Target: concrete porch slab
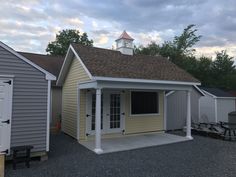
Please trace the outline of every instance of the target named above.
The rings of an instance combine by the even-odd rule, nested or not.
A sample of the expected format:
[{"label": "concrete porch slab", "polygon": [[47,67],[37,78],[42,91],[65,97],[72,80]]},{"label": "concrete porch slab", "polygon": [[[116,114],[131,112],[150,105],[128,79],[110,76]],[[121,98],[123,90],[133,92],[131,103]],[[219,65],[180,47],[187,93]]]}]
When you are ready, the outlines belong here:
[{"label": "concrete porch slab", "polygon": [[[102,149],[103,151],[96,154],[102,154],[115,152],[122,151],[130,150],[147,147],[156,146],[186,141],[192,140],[190,138],[175,135],[166,133],[151,133],[153,134],[148,134],[136,135],[113,138],[102,139],[101,144],[102,142]],[[92,151],[94,151],[95,145],[95,140],[89,140],[87,141],[82,141],[79,143]]]}]

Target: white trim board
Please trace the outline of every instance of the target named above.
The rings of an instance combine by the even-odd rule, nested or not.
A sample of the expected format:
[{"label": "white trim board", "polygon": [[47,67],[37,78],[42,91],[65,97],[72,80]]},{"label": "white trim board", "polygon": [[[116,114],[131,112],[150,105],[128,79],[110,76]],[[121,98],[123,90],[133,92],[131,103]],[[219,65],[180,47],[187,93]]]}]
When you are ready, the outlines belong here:
[{"label": "white trim board", "polygon": [[168,84],[185,85],[200,85],[200,83],[194,82],[189,82],[177,81],[161,80],[157,80],[141,79],[136,79],[126,78],[122,78],[106,77],[100,77],[100,76],[98,77],[97,76],[93,77],[94,80],[107,81],[115,81],[126,82],[130,82],[147,83],[151,83]]},{"label": "white trim board", "polygon": [[48,72],[39,66],[29,60],[20,54],[18,53],[14,50],[2,42],[0,40],[0,46],[14,55],[20,59],[24,61],[32,66],[46,75],[46,80],[56,80],[56,77],[52,74]]},{"label": "white trim board", "polygon": [[50,131],[50,123],[51,107],[51,80],[48,80],[47,100],[47,129],[46,144],[46,149],[47,153],[49,151]]}]

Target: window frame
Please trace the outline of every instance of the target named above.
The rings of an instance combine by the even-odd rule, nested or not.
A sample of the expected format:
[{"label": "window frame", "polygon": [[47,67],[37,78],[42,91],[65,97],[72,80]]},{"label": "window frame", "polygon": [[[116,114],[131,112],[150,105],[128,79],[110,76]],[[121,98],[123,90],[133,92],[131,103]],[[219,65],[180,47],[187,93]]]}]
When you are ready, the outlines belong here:
[{"label": "window frame", "polygon": [[[129,110],[130,108],[129,112],[129,116],[135,117],[144,116],[159,116],[160,114],[160,95],[159,91],[145,90],[130,90],[129,97]],[[158,97],[158,106],[157,104],[158,108],[158,113],[153,113],[137,114],[132,114],[132,92],[152,92],[157,93]]]}]

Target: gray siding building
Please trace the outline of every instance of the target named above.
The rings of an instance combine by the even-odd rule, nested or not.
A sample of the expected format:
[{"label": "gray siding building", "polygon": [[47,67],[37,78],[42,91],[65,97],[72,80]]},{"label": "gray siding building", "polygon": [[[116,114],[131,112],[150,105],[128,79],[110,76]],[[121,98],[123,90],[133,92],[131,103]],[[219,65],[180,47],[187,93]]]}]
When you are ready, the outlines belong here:
[{"label": "gray siding building", "polygon": [[[50,103],[51,81],[57,79],[53,75],[33,63],[6,45],[0,42],[0,89],[2,86],[2,94],[0,91],[0,96],[2,95],[2,100],[0,104],[7,107],[12,107],[8,112],[0,109],[0,131],[4,129],[4,134],[5,138],[0,139],[0,151],[8,150],[13,146],[30,145],[34,146],[33,152],[44,152],[49,151],[49,139]],[[3,136],[1,132],[0,136]]]}]

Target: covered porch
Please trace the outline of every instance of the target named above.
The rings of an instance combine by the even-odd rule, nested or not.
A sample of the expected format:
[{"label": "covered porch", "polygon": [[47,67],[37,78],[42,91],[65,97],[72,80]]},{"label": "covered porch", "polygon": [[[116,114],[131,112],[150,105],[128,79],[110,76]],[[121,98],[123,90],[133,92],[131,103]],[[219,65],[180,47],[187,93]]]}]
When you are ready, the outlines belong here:
[{"label": "covered porch", "polygon": [[[94,81],[86,82],[78,84],[78,96],[82,90],[93,91],[94,101],[90,103],[95,107],[88,106],[88,100],[86,103],[87,105],[85,109],[94,110],[86,113],[86,136],[89,136],[93,138],[80,139],[79,131],[77,130],[78,141],[84,146],[98,154],[120,151],[167,144],[185,141],[192,139],[191,132],[191,116],[190,95],[192,88],[195,83],[186,82],[168,81],[147,80],[129,79],[125,79],[105,78],[97,77]],[[134,114],[132,109],[134,109],[130,102],[133,101],[132,92],[159,93],[163,93],[166,91],[171,91],[174,90],[183,90],[187,92],[186,131],[186,136],[183,137],[175,135],[164,133],[166,129],[166,102],[164,94],[158,94],[158,107],[155,111],[155,107],[151,108],[150,113],[147,113],[138,115]],[[139,120],[143,119],[143,125],[139,123],[138,128],[142,126],[144,131],[138,131],[133,133],[126,124],[128,120]],[[116,106],[111,107],[112,99],[116,100],[118,99],[122,100],[122,93],[125,93],[128,92],[128,97],[119,102],[119,109],[118,113],[113,110],[117,110]],[[109,99],[111,95],[107,96],[107,93],[111,92],[113,93],[119,91],[121,96],[114,95]],[[149,122],[151,121],[145,118],[150,116],[161,121]],[[103,138],[105,134],[111,134],[109,133],[118,134],[118,136],[112,136],[108,138]],[[146,121],[153,126],[150,127],[159,127],[155,129],[151,128],[150,131],[146,125]],[[145,96],[152,98],[152,94],[146,94]],[[111,113],[113,116],[113,123],[111,123]],[[125,105],[126,111],[121,110]],[[139,112],[138,106],[135,112]],[[82,118],[78,116],[78,122]],[[103,108],[107,107],[108,112]],[[151,102],[155,105],[155,100]],[[152,106],[152,104],[148,104],[148,107]],[[105,102],[106,98],[110,101]],[[80,112],[79,108],[78,104],[78,112]],[[135,130],[136,127],[132,128]],[[109,120],[106,118],[109,117]]]},{"label": "covered porch", "polygon": [[[130,135],[122,136],[114,138],[106,138],[102,139],[101,149],[100,154],[110,153],[115,152],[124,151],[142,148],[156,146],[169,144],[187,141],[191,140],[191,139],[184,136],[180,136],[162,132],[158,132],[160,133],[151,133],[135,135]],[[82,141],[79,143],[92,151],[94,151],[95,147],[95,141],[93,140],[90,140],[86,141]]]}]

